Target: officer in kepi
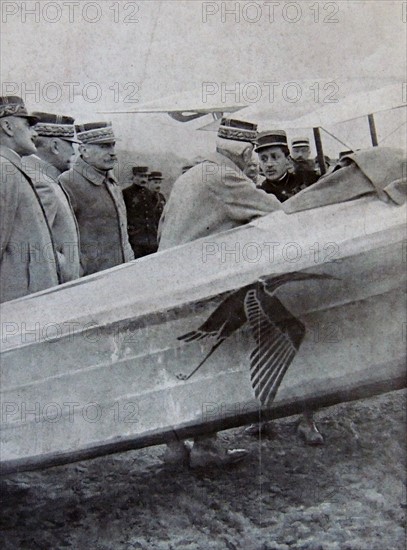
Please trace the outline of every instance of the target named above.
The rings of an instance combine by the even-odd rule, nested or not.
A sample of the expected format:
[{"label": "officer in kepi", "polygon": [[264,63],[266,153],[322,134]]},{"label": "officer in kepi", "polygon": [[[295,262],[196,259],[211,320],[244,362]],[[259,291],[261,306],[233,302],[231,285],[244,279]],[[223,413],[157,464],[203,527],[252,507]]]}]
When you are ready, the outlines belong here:
[{"label": "officer in kepi", "polygon": [[291,157],[294,168],[294,173],[301,177],[305,186],[307,187],[316,182],[320,175],[320,171],[317,170],[315,162],[311,157],[311,150],[309,138],[305,137],[291,139]]},{"label": "officer in kepi", "polygon": [[151,171],[148,177],[148,187],[151,191],[157,195],[157,207],[156,205],[157,210],[158,220],[160,218],[164,207],[166,202],[164,195],[160,192],[163,179],[162,172],[158,171]]},{"label": "officer in kepi", "polygon": [[111,122],[91,122],[75,126],[77,137],[80,142],[79,151],[80,155],[70,170],[63,173],[59,178],[61,184],[68,194],[78,223],[80,240],[80,258],[84,276],[133,260],[134,256],[128,240],[126,210],[121,189],[113,173],[113,169],[117,160],[115,152],[115,138]]},{"label": "officer in kepi", "polygon": [[37,134],[33,128],[38,119],[28,113],[22,99],[17,96],[2,96],[0,100],[0,202],[1,243],[0,252],[0,302],[12,300],[56,285],[61,282],[56,253],[55,246],[45,212],[32,180],[22,165],[22,157],[37,153],[35,142]]},{"label": "officer in kepi", "polygon": [[156,192],[160,192],[163,178],[162,173],[159,171],[151,171],[148,175],[148,187],[151,191]]},{"label": "officer in kepi", "polygon": [[44,208],[55,244],[61,275],[62,282],[66,282],[76,279],[80,276],[79,236],[79,230],[69,197],[58,181],[59,175],[69,169],[74,152],[73,144],[78,142],[75,138],[74,120],[72,117],[41,112],[34,112],[39,121],[34,128],[37,134],[36,143],[37,153],[23,158],[23,165],[32,180]]},{"label": "officer in kepi", "polygon": [[283,202],[303,189],[307,187],[303,180],[302,176],[289,171],[290,163],[290,155],[285,131],[281,130],[274,130],[259,133],[256,142],[255,151],[258,155],[261,170],[266,179],[262,183],[259,188],[269,194],[273,194],[281,202]]},{"label": "officer in kepi", "polygon": [[161,204],[161,194],[155,190],[160,188],[162,177],[161,173],[157,172],[153,173],[153,178],[149,179],[149,170],[147,166],[134,166],[132,169],[132,184],[123,190],[124,199],[127,211],[129,240],[133,250],[136,259],[156,252],[158,247],[157,237],[158,225],[163,208]]}]

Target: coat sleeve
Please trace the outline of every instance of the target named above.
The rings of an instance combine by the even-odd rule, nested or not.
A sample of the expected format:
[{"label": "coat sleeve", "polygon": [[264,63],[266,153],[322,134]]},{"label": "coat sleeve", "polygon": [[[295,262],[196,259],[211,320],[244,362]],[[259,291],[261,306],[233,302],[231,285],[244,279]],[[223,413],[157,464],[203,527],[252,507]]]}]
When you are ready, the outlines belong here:
[{"label": "coat sleeve", "polygon": [[257,217],[263,216],[275,211],[281,210],[281,203],[274,195],[268,194],[264,191],[257,188],[253,182],[242,176],[236,171],[229,169],[222,173],[220,177],[208,178],[208,185],[209,189],[222,203],[228,215],[231,219],[243,222],[247,222]]},{"label": "coat sleeve", "polygon": [[0,236],[1,242],[0,259],[1,259],[9,243],[16,214],[18,205],[19,189],[19,185],[18,178],[13,177],[13,171],[17,170],[10,164],[12,163],[1,162],[0,196]]}]

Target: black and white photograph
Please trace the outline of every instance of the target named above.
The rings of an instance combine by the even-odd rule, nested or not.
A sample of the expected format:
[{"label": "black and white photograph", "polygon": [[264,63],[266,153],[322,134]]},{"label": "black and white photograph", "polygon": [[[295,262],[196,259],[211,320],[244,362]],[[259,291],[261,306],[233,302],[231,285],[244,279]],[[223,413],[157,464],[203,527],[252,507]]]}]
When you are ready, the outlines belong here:
[{"label": "black and white photograph", "polygon": [[407,210],[407,1],[398,0],[135,0],[2,0],[0,4],[0,397],[0,546],[7,550],[402,550],[406,549],[407,482],[406,478]]}]

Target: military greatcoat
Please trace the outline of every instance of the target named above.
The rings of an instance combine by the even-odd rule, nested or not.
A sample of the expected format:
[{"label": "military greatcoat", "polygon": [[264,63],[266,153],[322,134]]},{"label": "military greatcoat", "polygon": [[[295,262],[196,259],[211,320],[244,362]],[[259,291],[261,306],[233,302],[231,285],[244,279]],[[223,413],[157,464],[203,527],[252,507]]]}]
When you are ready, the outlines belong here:
[{"label": "military greatcoat", "polygon": [[1,239],[0,260],[0,301],[2,302],[15,299],[56,285],[60,282],[54,245],[49,226],[43,209],[31,179],[23,170],[20,156],[9,148],[0,146],[0,235]]},{"label": "military greatcoat", "polygon": [[127,232],[127,221],[126,210],[121,189],[111,171],[106,173],[98,170],[79,157],[72,168],[60,176],[59,181],[68,194],[78,223],[80,238],[80,248],[81,264],[85,275],[91,274],[133,260],[134,256],[129,243]]}]

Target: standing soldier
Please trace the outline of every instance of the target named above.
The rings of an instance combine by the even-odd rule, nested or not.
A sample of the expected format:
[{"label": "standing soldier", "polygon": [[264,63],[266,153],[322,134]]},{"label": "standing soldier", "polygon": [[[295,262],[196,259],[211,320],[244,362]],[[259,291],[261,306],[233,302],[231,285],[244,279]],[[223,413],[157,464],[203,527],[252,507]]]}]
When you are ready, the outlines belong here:
[{"label": "standing soldier", "polygon": [[291,140],[291,156],[294,166],[294,172],[303,179],[303,184],[307,187],[311,185],[317,181],[320,175],[321,174],[317,172],[314,160],[310,157],[311,153],[310,142],[307,137],[295,138]]},{"label": "standing soldier", "polygon": [[289,172],[290,159],[286,133],[282,130],[260,132],[257,138],[255,150],[258,155],[261,169],[266,179],[262,183],[259,188],[269,194],[273,194],[281,202],[283,202],[303,189],[307,187],[301,175]]},{"label": "standing soldier", "polygon": [[[203,237],[207,237],[247,223],[259,217],[281,209],[280,201],[256,188],[255,184],[243,174],[243,170],[252,156],[253,142],[256,137],[257,125],[242,121],[223,118],[219,127],[215,154],[208,155],[206,159],[180,176],[175,183],[160,222],[160,250],[168,249]],[[190,467],[199,467],[215,464],[227,465],[242,460],[247,454],[246,449],[223,449],[215,435],[197,437],[190,453],[182,441],[175,441],[168,444],[163,461],[170,462],[184,461],[189,457]]]},{"label": "standing soldier", "polygon": [[115,152],[115,138],[111,123],[101,122],[76,125],[77,138],[82,143],[79,147],[80,155],[71,169],[60,176],[59,181],[68,193],[79,227],[81,264],[85,276],[135,259],[128,240],[126,210],[121,189],[114,176],[112,170],[117,159]]},{"label": "standing soldier", "polygon": [[14,96],[0,97],[0,213],[1,238],[0,261],[0,301],[3,302],[21,297],[56,285],[60,282],[53,240],[44,211],[32,181],[21,165],[21,157],[37,153],[34,141],[36,134],[32,127],[38,119],[29,115],[21,98]]},{"label": "standing soldier", "polygon": [[163,178],[161,171],[152,171],[148,177],[148,188],[154,193],[156,193],[157,197],[156,216],[157,214],[157,229],[158,227],[158,223],[163,211],[164,207],[166,203],[166,200],[164,196],[161,192],[161,185]]},{"label": "standing soldier", "polygon": [[160,188],[162,178],[161,173],[154,172],[155,175],[159,174],[161,177],[149,179],[148,167],[144,166],[137,166],[132,168],[132,184],[123,191],[124,199],[127,211],[129,239],[135,255],[136,259],[156,252],[158,247],[157,238],[158,224],[163,208],[162,200],[165,201],[164,197],[155,190],[153,192],[150,188]]},{"label": "standing soldier", "polygon": [[61,273],[62,283],[79,278],[80,274],[79,243],[79,233],[75,216],[68,196],[58,181],[60,174],[69,169],[71,159],[74,154],[73,143],[78,143],[75,139],[74,119],[66,116],[38,112],[33,114],[37,116],[39,121],[34,128],[38,136],[36,140],[37,153],[24,158],[23,164],[32,179],[45,211],[55,244],[58,261]]}]

